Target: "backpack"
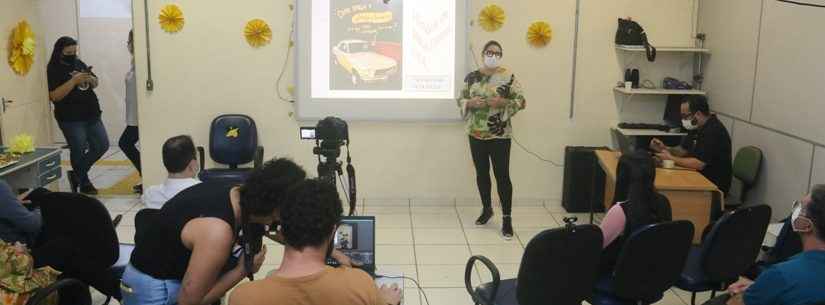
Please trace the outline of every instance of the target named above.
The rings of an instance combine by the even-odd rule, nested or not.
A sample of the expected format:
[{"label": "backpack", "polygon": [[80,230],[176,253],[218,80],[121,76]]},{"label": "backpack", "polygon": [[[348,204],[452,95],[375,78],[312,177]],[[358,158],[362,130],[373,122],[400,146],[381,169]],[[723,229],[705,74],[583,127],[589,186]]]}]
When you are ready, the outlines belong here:
[{"label": "backpack", "polygon": [[651,45],[648,41],[647,35],[641,25],[636,22],[629,19],[623,19],[619,18],[617,30],[615,38],[615,45],[636,46],[643,46],[645,49],[648,61],[652,62],[655,61],[656,55],[656,48]]}]

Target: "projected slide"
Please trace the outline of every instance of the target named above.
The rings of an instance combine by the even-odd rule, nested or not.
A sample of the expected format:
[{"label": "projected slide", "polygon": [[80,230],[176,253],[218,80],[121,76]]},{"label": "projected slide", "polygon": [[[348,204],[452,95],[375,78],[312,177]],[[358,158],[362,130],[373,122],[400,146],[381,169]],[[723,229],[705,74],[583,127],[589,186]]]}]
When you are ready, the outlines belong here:
[{"label": "projected slide", "polygon": [[455,97],[456,43],[455,25],[456,5],[454,1],[436,0],[312,0],[311,45],[311,97],[315,99],[327,99],[331,102],[343,99],[372,99],[376,100],[399,99],[451,99]]}]

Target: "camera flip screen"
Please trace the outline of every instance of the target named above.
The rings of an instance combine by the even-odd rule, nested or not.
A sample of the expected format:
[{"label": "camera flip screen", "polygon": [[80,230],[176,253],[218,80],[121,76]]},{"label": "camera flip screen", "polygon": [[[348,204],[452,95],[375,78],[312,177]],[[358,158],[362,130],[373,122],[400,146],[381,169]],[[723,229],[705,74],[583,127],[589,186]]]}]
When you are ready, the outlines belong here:
[{"label": "camera flip screen", "polygon": [[300,136],[302,140],[312,140],[316,139],[316,128],[312,127],[301,127],[300,130]]}]

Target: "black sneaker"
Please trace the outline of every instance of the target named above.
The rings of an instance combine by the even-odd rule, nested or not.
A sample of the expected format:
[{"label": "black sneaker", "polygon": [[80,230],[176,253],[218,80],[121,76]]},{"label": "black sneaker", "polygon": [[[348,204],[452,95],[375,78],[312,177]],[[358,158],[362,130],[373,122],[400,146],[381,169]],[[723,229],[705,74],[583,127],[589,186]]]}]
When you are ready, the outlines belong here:
[{"label": "black sneaker", "polygon": [[479,216],[475,222],[476,225],[485,225],[490,219],[493,215],[493,211],[492,208],[484,208],[482,211],[481,215]]},{"label": "black sneaker", "polygon": [[142,184],[138,184],[138,185],[133,186],[133,192],[137,194],[141,194],[143,193],[143,189]]},{"label": "black sneaker", "polygon": [[98,195],[98,190],[90,183],[84,185],[79,188],[80,193],[82,193],[88,195]]},{"label": "black sneaker", "polygon": [[510,215],[505,215],[503,218],[502,234],[505,240],[511,240],[513,236],[512,219]]}]

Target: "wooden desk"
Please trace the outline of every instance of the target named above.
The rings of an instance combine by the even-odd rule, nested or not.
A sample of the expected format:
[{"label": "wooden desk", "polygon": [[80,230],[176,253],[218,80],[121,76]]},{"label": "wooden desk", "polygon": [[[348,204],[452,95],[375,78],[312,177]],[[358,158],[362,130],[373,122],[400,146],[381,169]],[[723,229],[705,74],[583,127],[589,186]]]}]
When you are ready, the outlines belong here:
[{"label": "wooden desk", "polygon": [[[686,169],[669,169],[657,168],[655,186],[658,192],[667,197],[671,205],[674,220],[690,220],[694,226],[694,243],[700,243],[702,231],[710,223],[711,209],[711,204],[714,194],[718,194],[719,198],[723,198],[720,190],[699,172]],[[606,175],[604,205],[607,210],[615,203],[613,199],[615,191],[616,172],[620,154],[616,152],[604,150],[594,151],[600,164]]]},{"label": "wooden desk", "polygon": [[62,174],[61,161],[61,149],[57,148],[37,148],[34,152],[22,155],[19,162],[0,169],[0,179],[4,180],[15,190],[24,188],[28,189],[32,189],[40,187],[45,187],[61,178]]}]

